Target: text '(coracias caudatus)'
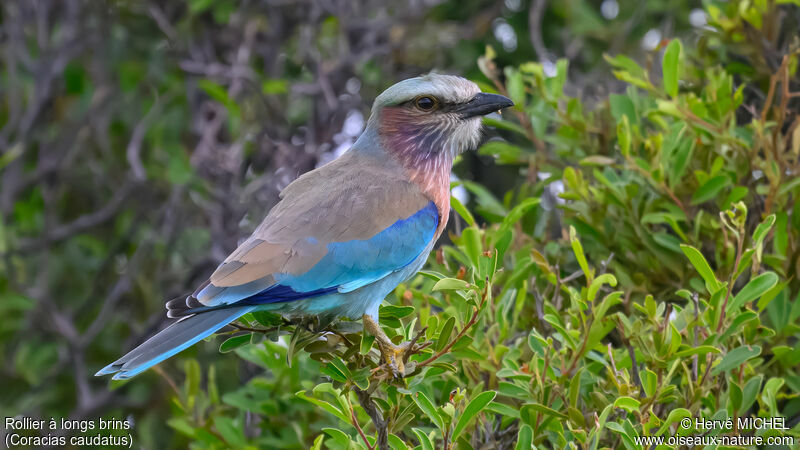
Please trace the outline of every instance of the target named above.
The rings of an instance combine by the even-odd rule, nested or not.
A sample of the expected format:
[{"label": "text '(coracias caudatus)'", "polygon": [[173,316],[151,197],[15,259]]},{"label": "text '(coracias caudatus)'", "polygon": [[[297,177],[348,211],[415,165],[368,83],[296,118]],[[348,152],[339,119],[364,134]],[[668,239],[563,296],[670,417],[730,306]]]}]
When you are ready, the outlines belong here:
[{"label": "text '(coracias caudatus)'", "polygon": [[322,324],[338,318],[362,318],[365,330],[376,337],[382,356],[395,375],[404,373],[403,361],[410,344],[394,345],[378,324],[378,308],[385,296],[420,270],[445,227],[450,209],[450,176],[453,160],[459,153],[477,146],[481,137],[481,116],[514,105],[507,97],[481,92],[476,84],[458,76],[431,74],[398,82],[376,97],[365,131],[342,157],[299,177],[281,192],[279,201],[249,238],[242,242],[190,296],[167,302],[168,316],[179,320],[101,370],[96,375],[114,374],[114,379],[128,379],[202,340],[248,312],[260,310],[278,313],[289,319],[317,318]]}]

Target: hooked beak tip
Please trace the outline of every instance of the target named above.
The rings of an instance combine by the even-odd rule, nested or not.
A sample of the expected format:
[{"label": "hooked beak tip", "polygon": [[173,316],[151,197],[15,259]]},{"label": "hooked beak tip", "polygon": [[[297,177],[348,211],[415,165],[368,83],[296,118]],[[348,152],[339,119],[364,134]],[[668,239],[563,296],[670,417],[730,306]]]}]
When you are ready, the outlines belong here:
[{"label": "hooked beak tip", "polygon": [[507,107],[514,106],[513,101],[506,97],[501,95],[481,92],[477,94],[469,101],[461,105],[458,110],[462,115],[462,117],[466,118],[484,115],[500,110]]}]

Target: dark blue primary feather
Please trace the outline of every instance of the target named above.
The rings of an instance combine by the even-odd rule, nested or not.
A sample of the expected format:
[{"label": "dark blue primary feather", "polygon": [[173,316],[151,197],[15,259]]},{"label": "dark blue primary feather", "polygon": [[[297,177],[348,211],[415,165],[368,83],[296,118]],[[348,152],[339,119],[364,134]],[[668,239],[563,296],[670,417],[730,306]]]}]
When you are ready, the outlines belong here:
[{"label": "dark blue primary feather", "polygon": [[288,302],[296,300],[316,297],[337,291],[337,287],[332,287],[303,292],[298,292],[288,286],[276,284],[252,296],[246,298],[236,303],[236,305],[259,305]]}]

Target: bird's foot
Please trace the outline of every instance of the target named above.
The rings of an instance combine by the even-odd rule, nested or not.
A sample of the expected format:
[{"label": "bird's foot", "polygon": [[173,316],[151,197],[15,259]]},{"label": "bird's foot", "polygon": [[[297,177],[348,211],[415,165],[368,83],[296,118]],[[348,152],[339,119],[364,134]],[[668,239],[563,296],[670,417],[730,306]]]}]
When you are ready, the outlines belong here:
[{"label": "bird's foot", "polygon": [[[411,349],[413,350],[414,345],[412,342],[408,341],[398,345],[380,345],[381,352],[384,362],[395,378],[403,378],[406,374],[406,353]],[[411,363],[409,366],[413,365],[414,367],[408,367],[411,369],[408,373],[413,372],[416,365],[415,363]],[[412,350],[409,355],[413,354]]]},{"label": "bird's foot", "polygon": [[408,361],[409,357],[431,344],[427,342],[418,345],[419,338],[424,335],[425,328],[419,331],[412,340],[404,342],[398,345],[392,343],[379,324],[366,314],[363,319],[365,329],[375,337],[385,365],[389,370],[391,374],[394,378],[403,378],[408,374],[413,373],[416,367],[416,363]]}]

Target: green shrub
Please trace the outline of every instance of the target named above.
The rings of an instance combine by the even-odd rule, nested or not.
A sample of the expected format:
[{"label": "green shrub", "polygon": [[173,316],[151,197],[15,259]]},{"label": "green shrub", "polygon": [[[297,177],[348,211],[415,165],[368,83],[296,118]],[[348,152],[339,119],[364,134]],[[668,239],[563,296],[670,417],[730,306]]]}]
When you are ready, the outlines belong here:
[{"label": "green shrub", "polygon": [[[385,431],[391,448],[637,448],[635,437],[704,434],[678,425],[683,418],[786,417],[797,440],[800,409],[800,291],[798,259],[800,248],[800,123],[797,85],[798,41],[786,43],[776,69],[764,64],[760,39],[786,15],[772,2],[708,3],[710,27],[696,42],[666,42],[646,69],[622,54],[605,57],[626,90],[591,104],[563,93],[568,77],[566,61],[558,61],[556,75],[548,78],[542,65],[533,62],[499,70],[490,47],[479,65],[489,81],[482,88],[511,96],[517,106],[509,118],[488,121],[508,139],[488,142],[479,151],[519,173],[521,182],[500,200],[478,184],[460,181],[474,199],[468,206],[452,199],[462,231],[432,257],[427,270],[397,290],[380,311],[383,327],[399,341],[419,337],[425,348],[410,359],[411,375],[402,380],[390,380],[379,367],[379,352],[357,323],[341,322],[333,333],[315,334],[265,314],[247,316],[243,325],[256,331],[237,332],[220,347],[265,369],[244,386],[219,394],[212,367],[202,390],[198,365],[190,360],[170,425],[193,439],[195,448],[303,446],[313,435],[313,448],[368,448]],[[258,431],[259,423],[282,434],[264,438]]]}]

